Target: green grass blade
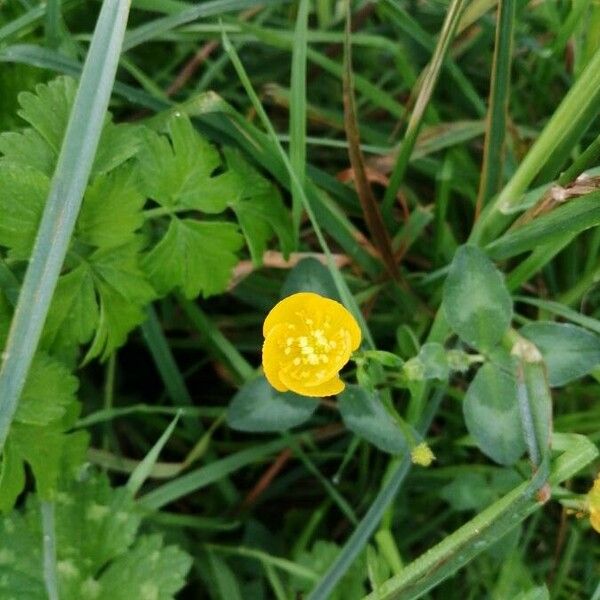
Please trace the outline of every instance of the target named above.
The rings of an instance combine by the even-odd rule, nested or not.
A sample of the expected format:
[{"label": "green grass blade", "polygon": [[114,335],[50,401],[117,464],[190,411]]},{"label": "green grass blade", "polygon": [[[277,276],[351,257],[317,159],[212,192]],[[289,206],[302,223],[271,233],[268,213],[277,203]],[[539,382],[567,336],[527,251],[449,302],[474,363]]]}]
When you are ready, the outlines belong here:
[{"label": "green grass blade", "polygon": [[55,518],[54,503],[50,501],[41,501],[40,506],[43,538],[42,542],[43,558],[43,574],[48,600],[59,600],[57,569],[56,544]]},{"label": "green grass blade", "polygon": [[288,441],[282,438],[263,444],[253,446],[199,468],[157,488],[140,499],[141,504],[145,507],[156,510],[178,499],[218,481],[232,473],[246,466],[266,458],[287,447]]},{"label": "green grass blade", "polygon": [[0,449],[3,447],[38,343],[75,223],[94,158],[112,89],[128,15],[129,3],[125,0],[113,1],[103,3],[86,61],[45,207],[4,352],[4,359],[0,373]]},{"label": "green grass blade", "polygon": [[183,10],[155,20],[140,26],[128,32],[123,47],[123,51],[127,51],[162,34],[192,21],[208,17],[221,15],[227,12],[239,11],[257,6],[285,4],[288,0],[211,0],[187,7]]},{"label": "green grass blade", "polygon": [[489,98],[489,106],[483,158],[482,173],[476,208],[477,215],[486,202],[499,191],[501,183],[505,148],[505,139],[512,59],[513,34],[515,17],[515,0],[501,0],[499,4],[492,75]]},{"label": "green grass blade", "polygon": [[557,208],[539,217],[519,228],[509,231],[500,238],[486,246],[486,250],[493,258],[498,259],[508,258],[533,249],[540,245],[560,242],[569,234],[574,235],[586,229],[600,224],[600,192],[594,192],[578,198],[572,199],[563,206]]},{"label": "green grass blade", "polygon": [[580,135],[600,111],[600,49],[598,49],[585,70],[574,84],[563,100],[513,176],[496,199],[482,215],[471,235],[471,241],[476,242],[493,240],[509,219],[507,216],[513,207],[520,202],[521,196],[552,157],[563,152],[568,153]]},{"label": "green grass blade", "polygon": [[148,318],[141,327],[142,333],[165,385],[167,392],[174,403],[180,406],[192,406],[193,402],[182,375],[175,361],[170,348],[161,328],[156,312],[152,306],[149,306],[147,310]]},{"label": "green grass blade", "polygon": [[171,436],[181,415],[177,414],[158,440],[130,475],[126,485],[126,489],[131,496],[135,496],[149,476],[157,462],[159,455]]},{"label": "green grass blade", "polygon": [[426,111],[439,78],[442,65],[447,54],[463,10],[466,4],[466,0],[453,0],[448,9],[445,21],[434,52],[430,62],[426,69],[425,73],[400,149],[383,201],[383,211],[388,217],[405,174]]},{"label": "green grass blade", "polygon": [[[16,44],[0,50],[0,62],[19,63],[41,68],[76,77],[80,76],[82,67],[80,63],[54,50],[29,44]],[[119,82],[115,82],[113,92],[117,95],[139,106],[152,110],[159,111],[169,107],[170,103],[152,96],[140,90]]]},{"label": "green grass blade", "polygon": [[56,48],[60,45],[62,29],[61,10],[61,0],[48,0],[46,7],[46,16],[45,27],[46,45],[51,48]]},{"label": "green grass blade", "polygon": [[194,325],[203,336],[206,341],[207,345],[213,349],[216,355],[223,358],[237,379],[241,383],[250,380],[255,376],[255,370],[214,324],[198,305],[180,295],[179,302],[183,310]]},{"label": "green grass blade", "polygon": [[[290,162],[298,178],[300,186],[304,188],[306,165],[306,66],[307,44],[307,29],[309,6],[309,0],[301,0],[298,9],[295,36],[292,57],[290,113],[290,143],[289,148]],[[293,187],[292,202],[292,216],[296,246],[298,242],[300,222],[302,210],[302,199]]]}]

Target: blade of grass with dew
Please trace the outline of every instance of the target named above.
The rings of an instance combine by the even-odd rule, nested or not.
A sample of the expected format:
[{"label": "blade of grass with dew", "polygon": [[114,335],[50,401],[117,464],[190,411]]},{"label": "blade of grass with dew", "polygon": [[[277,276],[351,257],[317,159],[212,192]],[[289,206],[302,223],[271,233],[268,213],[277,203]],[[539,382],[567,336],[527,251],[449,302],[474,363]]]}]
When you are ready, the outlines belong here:
[{"label": "blade of grass with dew", "polygon": [[[450,576],[544,505],[535,495],[545,481],[544,473],[540,470],[532,479],[522,484],[497,501],[413,562],[405,567],[401,574],[388,580],[375,592],[367,596],[364,600],[412,600],[420,597]],[[562,453],[555,461],[549,479],[551,484],[556,485],[570,478],[587,466],[598,456],[598,449],[584,436],[573,434],[554,434],[554,448]]]},{"label": "blade of grass with dew", "polygon": [[52,501],[40,501],[40,507],[42,526],[42,543],[43,565],[43,577],[46,590],[48,596],[48,600],[59,600],[57,569],[56,544],[55,515],[54,504]]},{"label": "blade of grass with dew", "polygon": [[297,442],[295,438],[288,433],[284,433],[284,437],[287,441],[294,454],[299,458],[306,468],[309,473],[313,474],[325,489],[332,501],[337,505],[340,510],[353,525],[356,525],[358,521],[352,508],[348,502],[326,477],[320,472],[318,468]]},{"label": "blade of grass with dew", "polygon": [[0,449],[3,448],[40,336],[70,240],[95,155],[111,93],[128,16],[129,3],[125,0],[114,0],[103,4],[88,53],[46,203],[4,351],[4,359],[0,373]]},{"label": "blade of grass with dew", "polygon": [[365,319],[333,259],[333,257],[311,205],[303,189],[299,184],[297,177],[284,150],[262,105],[235,50],[224,30],[222,34],[224,48],[228,54],[244,88],[262,122],[276,146],[289,175],[291,183],[301,198],[305,209],[308,215],[320,245],[327,258],[327,265],[341,298],[357,320],[361,328],[365,340],[370,348],[375,348],[374,342]]},{"label": "blade of grass with dew", "polygon": [[138,492],[156,464],[160,453],[171,436],[179,420],[180,416],[178,413],[161,436],[153,446],[141,462],[137,466],[131,474],[126,484],[126,488],[131,497],[134,497]]},{"label": "blade of grass with dew", "polygon": [[[300,0],[297,16],[292,57],[291,73],[290,122],[289,129],[290,141],[289,145],[290,163],[299,180],[299,184],[303,189],[305,180],[306,160],[306,57],[307,47],[307,30],[309,7],[309,0]],[[292,217],[295,239],[297,248],[299,236],[299,231],[302,209],[302,200],[295,187],[292,191]]]},{"label": "blade of grass with dew", "polygon": [[505,140],[510,84],[510,77],[512,61],[513,34],[515,18],[515,0],[503,0],[499,2],[495,44],[489,98],[489,106],[487,120],[487,128],[484,145],[482,172],[476,207],[476,215],[478,216],[482,208],[499,190],[501,185],[505,148]]},{"label": "blade of grass with dew", "polygon": [[383,201],[383,211],[388,219],[391,215],[391,210],[398,191],[402,182],[411,155],[428,105],[440,75],[441,68],[448,51],[463,10],[466,4],[466,0],[452,0],[447,12],[445,20],[434,52],[430,62],[426,68],[425,73],[400,149]]},{"label": "blade of grass with dew", "polygon": [[360,146],[360,138],[353,85],[351,37],[351,9],[349,0],[346,1],[346,21],[344,41],[344,63],[343,86],[344,121],[346,135],[348,143],[348,152],[353,174],[354,181],[372,243],[378,248],[383,262],[391,277],[396,281],[400,281],[400,274],[391,245],[391,240],[382,218],[380,210],[366,175],[364,160]]},{"label": "blade of grass with dew", "polygon": [[494,201],[482,214],[471,234],[470,242],[479,243],[493,240],[510,220],[507,216],[515,204],[519,203],[521,196],[552,157],[564,150],[565,154],[570,151],[574,143],[600,111],[600,49],[598,49],[588,65],[566,95],[556,110],[513,176]]}]

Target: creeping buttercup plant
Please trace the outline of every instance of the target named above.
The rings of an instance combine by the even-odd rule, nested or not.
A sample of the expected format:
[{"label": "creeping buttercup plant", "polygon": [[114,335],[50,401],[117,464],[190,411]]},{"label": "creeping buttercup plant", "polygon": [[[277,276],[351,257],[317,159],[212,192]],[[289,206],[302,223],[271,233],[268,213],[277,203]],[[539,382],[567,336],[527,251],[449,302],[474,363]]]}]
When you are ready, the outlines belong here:
[{"label": "creeping buttercup plant", "polygon": [[215,600],[383,600],[431,597],[598,599],[599,480],[598,475],[600,335],[598,294],[600,166],[600,8],[594,3],[467,2],[218,0],[196,3],[165,0],[108,0],[98,3],[20,0],[0,10],[0,477],[0,600],[78,600],[204,598]]}]

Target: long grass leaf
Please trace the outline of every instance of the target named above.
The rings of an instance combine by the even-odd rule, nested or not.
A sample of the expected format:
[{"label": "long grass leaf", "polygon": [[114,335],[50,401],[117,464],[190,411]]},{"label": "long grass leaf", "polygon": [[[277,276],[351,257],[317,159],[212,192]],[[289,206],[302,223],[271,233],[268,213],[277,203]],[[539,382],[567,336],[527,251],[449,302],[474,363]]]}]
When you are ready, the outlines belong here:
[{"label": "long grass leaf", "polygon": [[83,70],[82,76],[68,124],[55,172],[20,295],[4,352],[4,359],[0,373],[0,449],[3,447],[33,358],[67,250],[95,155],[111,93],[128,16],[129,4],[126,0],[108,0],[103,4]]},{"label": "long grass leaf", "polygon": [[[307,30],[309,7],[309,0],[301,0],[299,4],[292,57],[290,115],[290,144],[289,149],[291,165],[297,175],[300,186],[304,187],[306,167],[306,110],[307,106],[306,97],[306,65],[307,43]],[[294,187],[292,197],[292,215],[295,238],[297,245],[299,234],[299,229],[302,210],[302,200]]]},{"label": "long grass leaf", "polygon": [[347,13],[344,44],[344,65],[343,88],[344,122],[348,144],[348,152],[354,176],[354,180],[365,219],[372,241],[379,250],[382,259],[391,277],[397,282],[400,278],[400,273],[393,252],[389,235],[384,223],[379,207],[367,178],[363,154],[360,148],[360,136],[356,111],[356,105],[353,86],[351,36],[351,14],[349,1],[347,3]]},{"label": "long grass leaf", "polygon": [[493,63],[489,99],[489,106],[483,158],[482,172],[476,207],[476,216],[492,196],[500,190],[505,147],[505,137],[509,94],[514,22],[515,18],[515,0],[501,0],[499,4]]},{"label": "long grass leaf", "polygon": [[440,72],[467,0],[453,0],[450,5],[434,52],[430,62],[426,68],[422,84],[413,109],[387,189],[384,197],[383,206],[384,215],[389,215],[409,162],[426,110],[439,78]]}]

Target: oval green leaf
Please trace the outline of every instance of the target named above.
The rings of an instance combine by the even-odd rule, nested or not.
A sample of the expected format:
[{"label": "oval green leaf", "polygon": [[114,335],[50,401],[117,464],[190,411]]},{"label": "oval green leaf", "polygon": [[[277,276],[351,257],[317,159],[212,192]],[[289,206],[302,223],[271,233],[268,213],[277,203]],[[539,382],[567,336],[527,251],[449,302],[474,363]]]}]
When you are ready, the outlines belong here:
[{"label": "oval green leaf", "polygon": [[467,245],[459,248],[456,253],[444,286],[443,299],[443,308],[448,323],[464,342],[475,348],[489,349],[498,343],[509,327],[512,317],[512,301],[502,275],[488,257],[478,247]]},{"label": "oval green leaf", "polygon": [[338,397],[338,405],[343,421],[348,429],[371,443],[381,450],[393,454],[401,454],[407,451],[408,445],[403,433],[395,423],[392,417],[385,409],[376,393],[370,392],[358,386],[348,386]]},{"label": "oval green leaf", "polygon": [[289,392],[284,393],[276,391],[262,376],[243,385],[233,398],[227,414],[227,422],[232,429],[248,432],[272,432],[288,430],[305,422],[311,417],[318,405],[317,400]]},{"label": "oval green leaf", "polygon": [[547,368],[548,382],[551,387],[562,386],[584,376],[600,364],[600,337],[581,327],[572,324],[541,321],[528,324],[521,329],[520,333],[536,345],[542,354]]},{"label": "oval green leaf", "polygon": [[335,300],[340,301],[336,286],[332,276],[328,269],[320,262],[314,258],[310,257],[302,260],[292,269],[286,278],[282,286],[281,293],[281,297],[285,297],[300,292],[312,292]]},{"label": "oval green leaf", "polygon": [[482,452],[500,464],[507,465],[514,464],[521,456],[526,449],[522,431],[515,379],[495,365],[488,363],[480,368],[470,385],[465,396],[463,407],[466,426]]}]

